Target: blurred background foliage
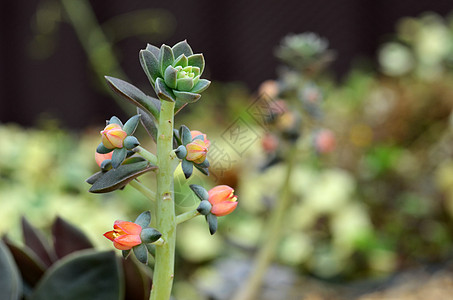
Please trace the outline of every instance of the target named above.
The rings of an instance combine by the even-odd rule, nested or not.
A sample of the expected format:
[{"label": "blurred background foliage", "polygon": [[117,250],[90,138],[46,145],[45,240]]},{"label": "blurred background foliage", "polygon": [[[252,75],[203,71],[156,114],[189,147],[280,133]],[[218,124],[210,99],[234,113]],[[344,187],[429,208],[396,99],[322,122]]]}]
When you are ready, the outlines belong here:
[{"label": "blurred background foliage", "polygon": [[[452,259],[453,222],[453,18],[429,13],[416,18],[403,18],[397,23],[395,36],[380,46],[377,57],[379,65],[378,71],[369,68],[369,64],[353,68],[341,83],[326,75],[320,83],[324,91],[322,107],[326,127],[332,130],[336,138],[336,150],[328,154],[311,153],[296,165],[291,180],[293,205],[288,214],[276,261],[283,283],[292,283],[301,274],[342,282],[353,279],[380,277],[422,265],[445,262]],[[177,247],[178,264],[175,288],[176,299],[203,299],[201,294],[211,294],[222,300],[222,289],[235,288],[224,281],[232,277],[243,278],[243,267],[254,252],[261,232],[278,194],[286,167],[279,163],[263,170],[264,155],[260,141],[266,131],[246,112],[260,94],[251,92],[240,83],[215,82],[204,94],[200,104],[187,107],[177,118],[177,122],[207,133],[208,137],[230,160],[227,167],[216,172],[208,179],[196,175],[186,184],[179,169],[176,182],[177,208],[180,212],[195,208],[199,202],[191,194],[187,184],[204,182],[205,185],[226,184],[236,187],[240,205],[234,214],[220,220],[219,233],[211,238],[201,217],[179,227]],[[19,222],[22,215],[39,228],[47,229],[57,215],[80,227],[100,249],[112,248],[110,243],[101,236],[116,219],[131,220],[148,207],[145,197],[129,187],[114,193],[95,195],[87,193],[89,186],[83,181],[97,170],[93,155],[104,122],[99,119],[99,128],[87,128],[77,133],[61,129],[56,120],[44,119],[36,128],[23,128],[14,124],[0,124],[0,183],[1,219],[0,232],[15,240],[20,240]],[[156,11],[140,11],[122,16],[103,23],[104,44],[82,43],[95,68],[105,62],[112,50],[106,46],[131,35],[144,35],[152,40],[164,40],[175,27],[172,15]],[[53,48],[52,39],[46,40],[54,31],[54,24],[61,16],[61,7],[47,0],[36,13],[36,35],[32,41],[34,55],[41,59],[51,55]],[[255,134],[247,150],[240,153],[226,143],[226,131],[239,116]],[[125,75],[112,55],[111,63],[97,69],[99,74]],[[103,53],[101,61],[95,54],[103,49]],[[144,140],[147,135],[139,131],[137,135]],[[152,181],[152,175],[142,179]],[[120,26],[126,22],[132,26]]]}]

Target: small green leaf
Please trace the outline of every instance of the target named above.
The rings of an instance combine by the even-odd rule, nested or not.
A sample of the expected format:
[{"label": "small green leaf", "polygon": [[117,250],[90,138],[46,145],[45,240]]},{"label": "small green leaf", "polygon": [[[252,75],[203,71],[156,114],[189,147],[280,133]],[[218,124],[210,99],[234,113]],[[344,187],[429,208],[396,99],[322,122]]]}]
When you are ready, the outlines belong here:
[{"label": "small green leaf", "polygon": [[168,66],[166,70],[165,71],[164,80],[167,86],[172,89],[176,88],[177,80],[177,73],[178,71],[172,66]]},{"label": "small green leaf", "polygon": [[46,300],[53,299],[76,300],[85,299],[108,300],[118,300],[123,299],[123,292],[122,272],[115,254],[113,251],[103,252],[99,252],[92,250],[82,250],[69,255],[64,258],[51,267],[39,283],[31,296],[28,300]]},{"label": "small green leaf", "polygon": [[179,66],[183,67],[183,68],[187,66],[188,65],[188,61],[187,57],[183,54],[180,55],[180,56],[176,58],[173,64],[174,67]]},{"label": "small green leaf", "polygon": [[135,255],[138,260],[139,261],[144,264],[146,265],[148,262],[148,251],[145,245],[145,244],[142,243],[132,248]]},{"label": "small green leaf", "polygon": [[0,268],[1,272],[0,281],[0,299],[17,300],[22,299],[22,284],[21,277],[19,271],[11,254],[8,249],[2,241],[0,241]]},{"label": "small green leaf", "polygon": [[202,173],[207,176],[209,176],[209,172],[208,168],[200,167],[199,165],[195,164],[194,166]]},{"label": "small green leaf", "polygon": [[186,179],[187,179],[192,175],[193,171],[193,164],[185,159],[183,159],[181,165],[182,169]]},{"label": "small green leaf", "polygon": [[155,83],[156,78],[160,76],[160,71],[159,64],[157,58],[154,54],[149,51],[145,50],[141,50],[139,54],[139,60],[141,65],[151,84],[154,85]]},{"label": "small green leaf", "polygon": [[137,108],[138,113],[141,114],[141,120],[140,118],[141,123],[150,137],[156,142],[157,140],[157,134],[158,130],[157,123],[152,115],[139,108]]},{"label": "small green leaf", "polygon": [[110,152],[114,150],[113,149],[109,149],[104,146],[102,142],[101,142],[96,149],[96,152],[101,154],[105,154],[110,153]]},{"label": "small green leaf", "polygon": [[196,93],[179,91],[173,90],[175,91],[173,91],[177,101],[180,101],[184,103],[191,103],[195,102],[200,99],[201,95]]},{"label": "small green leaf", "polygon": [[114,169],[118,168],[125,159],[127,155],[127,149],[125,148],[118,148],[113,151],[113,152],[111,161],[113,169]]},{"label": "small green leaf", "polygon": [[196,93],[198,94],[204,91],[209,87],[211,82],[209,80],[203,79],[199,79],[198,83],[196,84],[190,92],[192,93]]},{"label": "small green leaf", "polygon": [[157,47],[148,43],[146,48],[145,50],[149,51],[157,58],[159,57],[160,49]]},{"label": "small green leaf", "polygon": [[210,165],[208,160],[207,157],[201,164],[197,164],[202,168],[208,168]]},{"label": "small green leaf", "polygon": [[45,237],[43,233],[34,227],[27,221],[25,217],[21,217],[22,231],[25,245],[29,247],[42,261],[46,266],[50,266],[56,259],[56,257],[54,253],[51,249],[48,241]]},{"label": "small green leaf", "polygon": [[172,47],[173,52],[175,57],[179,57],[182,53],[183,54],[188,57],[189,56],[193,54],[193,52],[190,46],[187,42],[187,40],[184,40],[179,42]]},{"label": "small green leaf", "polygon": [[95,181],[96,182],[101,176],[102,178],[103,172],[100,171],[96,173],[91,176],[87,179],[86,180],[87,183],[92,185]]},{"label": "small green leaf", "polygon": [[157,169],[158,168],[154,166],[150,166],[147,161],[137,162],[138,163],[126,164],[120,165],[117,169],[113,169],[103,174],[103,176],[96,181],[90,189],[89,191],[93,193],[103,193],[110,192],[123,187],[129,183],[130,181],[147,172]]},{"label": "small green leaf", "polygon": [[209,199],[209,195],[205,188],[199,185],[193,184],[191,184],[190,187],[192,190],[197,196],[200,200],[207,200]]},{"label": "small green leaf", "polygon": [[124,124],[123,129],[127,134],[128,136],[132,135],[135,131],[138,125],[140,119],[140,115],[138,114],[139,115],[135,115],[132,117]]},{"label": "small green leaf", "polygon": [[171,48],[167,45],[163,44],[160,49],[160,56],[158,57],[159,61],[160,73],[161,71],[162,77],[165,73],[165,69],[166,71],[167,67],[173,64],[175,58]]},{"label": "small green leaf", "polygon": [[200,203],[200,204],[197,209],[197,210],[200,214],[205,215],[205,216],[209,214],[212,208],[212,207],[211,203],[207,200],[202,200]]},{"label": "small green leaf", "polygon": [[191,142],[192,142],[192,136],[190,131],[188,127],[184,125],[183,124],[180,128],[179,132],[181,137],[182,144],[185,146]]},{"label": "small green leaf", "polygon": [[133,85],[123,80],[108,76],[105,76],[107,82],[114,92],[143,110],[148,111],[158,120],[160,109],[160,101],[143,93],[142,91]]},{"label": "small green leaf", "polygon": [[122,250],[122,255],[125,260],[128,258],[131,253],[131,249],[127,250]]},{"label": "small green leaf", "polygon": [[190,91],[194,86],[194,82],[192,78],[181,78],[176,80],[176,87],[178,91]]},{"label": "small green leaf", "polygon": [[136,219],[134,223],[138,224],[139,225],[143,228],[144,228],[148,227],[151,221],[151,215],[150,211],[144,211],[146,212],[142,212]]},{"label": "small green leaf", "polygon": [[152,243],[157,241],[162,235],[159,231],[153,228],[144,228],[141,233],[140,236],[142,242],[147,243]]},{"label": "small green leaf", "polygon": [[140,145],[140,143],[136,137],[134,136],[127,136],[124,141],[123,143],[125,148],[131,150],[129,149],[134,149],[136,147]]},{"label": "small green leaf", "polygon": [[205,65],[205,61],[203,55],[204,54],[194,54],[188,57],[188,65],[198,67],[200,70],[200,74],[202,74],[204,70]]},{"label": "small green leaf", "polygon": [[119,118],[115,116],[112,116],[108,122],[108,124],[116,124],[121,126],[122,128],[123,126],[123,124]]},{"label": "small green leaf", "polygon": [[167,86],[163,80],[164,79],[158,78],[157,77],[155,88],[156,93],[160,100],[161,99],[162,100],[174,102],[175,100],[175,98],[172,92]]},{"label": "small green leaf", "polygon": [[187,155],[187,150],[185,146],[184,145],[180,145],[175,151],[176,156],[180,159],[182,159],[186,157]]},{"label": "small green leaf", "polygon": [[211,235],[215,234],[215,233],[217,230],[218,225],[217,216],[216,216],[212,214],[208,214],[207,216],[206,214],[206,219],[208,223],[210,234],[211,232]]}]

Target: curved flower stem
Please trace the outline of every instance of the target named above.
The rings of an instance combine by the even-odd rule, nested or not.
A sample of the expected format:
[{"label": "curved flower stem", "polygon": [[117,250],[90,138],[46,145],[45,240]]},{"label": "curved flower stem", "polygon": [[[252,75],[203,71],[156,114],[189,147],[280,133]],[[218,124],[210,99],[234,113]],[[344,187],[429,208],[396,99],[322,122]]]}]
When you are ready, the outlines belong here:
[{"label": "curved flower stem", "polygon": [[140,146],[136,146],[138,147],[134,148],[134,151],[139,154],[144,158],[154,165],[158,165],[158,160],[156,156],[152,153],[148,151],[142,147]]},{"label": "curved flower stem", "polygon": [[156,194],[155,192],[151,190],[139,181],[135,179],[130,182],[129,185],[138,191],[151,201],[153,206],[153,211],[155,210],[156,202]]},{"label": "curved flower stem", "polygon": [[282,231],[285,218],[285,213],[290,203],[291,198],[290,183],[293,167],[296,162],[295,158],[297,154],[296,149],[291,149],[288,154],[286,161],[287,168],[282,187],[280,198],[277,199],[276,206],[272,211],[268,227],[264,239],[259,247],[259,251],[256,256],[252,270],[251,270],[247,279],[232,299],[237,300],[252,300],[257,299],[257,295],[262,283],[263,278],[274,257],[277,246],[280,241],[280,235]]},{"label": "curved flower stem", "polygon": [[201,214],[196,210],[192,210],[181,214],[176,217],[176,223],[179,224],[189,220]]},{"label": "curved flower stem", "polygon": [[170,299],[171,291],[173,282],[174,272],[175,241],[176,235],[176,222],[174,202],[174,191],[173,162],[176,158],[173,155],[173,142],[174,102],[162,101],[159,121],[159,125],[157,143],[157,164],[158,168],[157,175],[157,198],[156,221],[156,227],[162,234],[162,238],[166,243],[156,248],[155,265],[153,279],[153,285],[150,298],[152,300],[166,300]]}]

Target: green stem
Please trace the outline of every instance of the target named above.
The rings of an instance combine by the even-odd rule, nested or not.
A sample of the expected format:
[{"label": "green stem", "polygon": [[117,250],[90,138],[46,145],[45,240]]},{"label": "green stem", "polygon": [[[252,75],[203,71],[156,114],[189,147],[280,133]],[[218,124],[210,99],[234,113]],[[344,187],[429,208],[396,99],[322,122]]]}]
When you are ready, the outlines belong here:
[{"label": "green stem", "polygon": [[189,220],[201,214],[196,210],[192,210],[181,214],[176,217],[176,223],[179,224]]},{"label": "green stem", "polygon": [[273,259],[277,246],[280,241],[282,229],[284,228],[285,214],[291,199],[290,182],[292,171],[295,163],[296,151],[293,149],[289,151],[286,161],[287,168],[281,191],[281,195],[279,199],[277,199],[276,206],[272,211],[272,215],[270,217],[269,226],[265,232],[264,238],[255,259],[253,267],[246,282],[242,284],[242,286],[233,298],[235,300],[253,300],[257,298],[262,282],[267,270]]},{"label": "green stem", "polygon": [[132,180],[129,184],[130,186],[134,188],[141,193],[150,200],[154,202],[156,201],[156,194],[155,192],[151,190],[139,181],[137,180]]},{"label": "green stem", "polygon": [[176,235],[176,222],[174,202],[174,187],[173,172],[172,168],[175,157],[173,155],[173,142],[174,102],[162,101],[159,122],[157,146],[157,165],[159,169],[157,173],[157,199],[156,222],[156,227],[162,234],[162,238],[165,242],[163,245],[156,247],[155,265],[153,279],[153,285],[150,298],[152,300],[166,300],[170,299],[171,291],[173,282],[174,272],[175,241]]},{"label": "green stem", "polygon": [[148,151],[144,148],[140,146],[138,146],[133,150],[137,153],[150,162],[151,164],[156,165],[158,164],[158,160],[156,156],[152,153]]}]

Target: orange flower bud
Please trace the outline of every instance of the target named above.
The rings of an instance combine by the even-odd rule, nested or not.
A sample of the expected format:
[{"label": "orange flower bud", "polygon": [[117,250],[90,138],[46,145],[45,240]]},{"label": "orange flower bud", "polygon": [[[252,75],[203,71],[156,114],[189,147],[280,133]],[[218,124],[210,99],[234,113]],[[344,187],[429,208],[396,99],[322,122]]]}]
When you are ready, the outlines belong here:
[{"label": "orange flower bud", "polygon": [[112,158],[113,152],[110,152],[106,154],[101,154],[97,152],[95,152],[95,158],[96,162],[99,166],[100,167],[103,161]]},{"label": "orange flower bud", "polygon": [[205,134],[200,131],[196,130],[189,131],[191,132],[192,139],[199,135],[202,135],[203,137],[204,143],[205,141],[206,147],[208,147],[209,149],[210,144],[210,140],[208,140],[206,134]]},{"label": "orange flower bud", "polygon": [[226,185],[221,185],[215,187],[208,191],[209,198],[208,199],[212,206],[211,213],[217,216],[224,216],[229,214],[234,211],[238,204],[237,200],[237,196],[234,195],[234,189]]},{"label": "orange flower bud", "polygon": [[198,164],[203,163],[206,158],[207,153],[208,151],[208,147],[204,141],[198,139],[186,145],[187,152],[186,159],[186,160],[191,161]]},{"label": "orange flower bud", "polygon": [[117,220],[114,224],[114,230],[105,233],[104,236],[110,240],[113,241],[114,247],[120,250],[129,250],[133,247],[138,245],[142,243],[140,236],[142,230],[141,226],[132,222],[125,221],[121,221]]},{"label": "orange flower bud", "polygon": [[104,130],[100,132],[102,136],[102,142],[105,147],[109,149],[120,148],[124,147],[123,146],[123,142],[127,135],[127,134],[122,128],[119,124],[112,123],[112,124],[107,125]]}]

